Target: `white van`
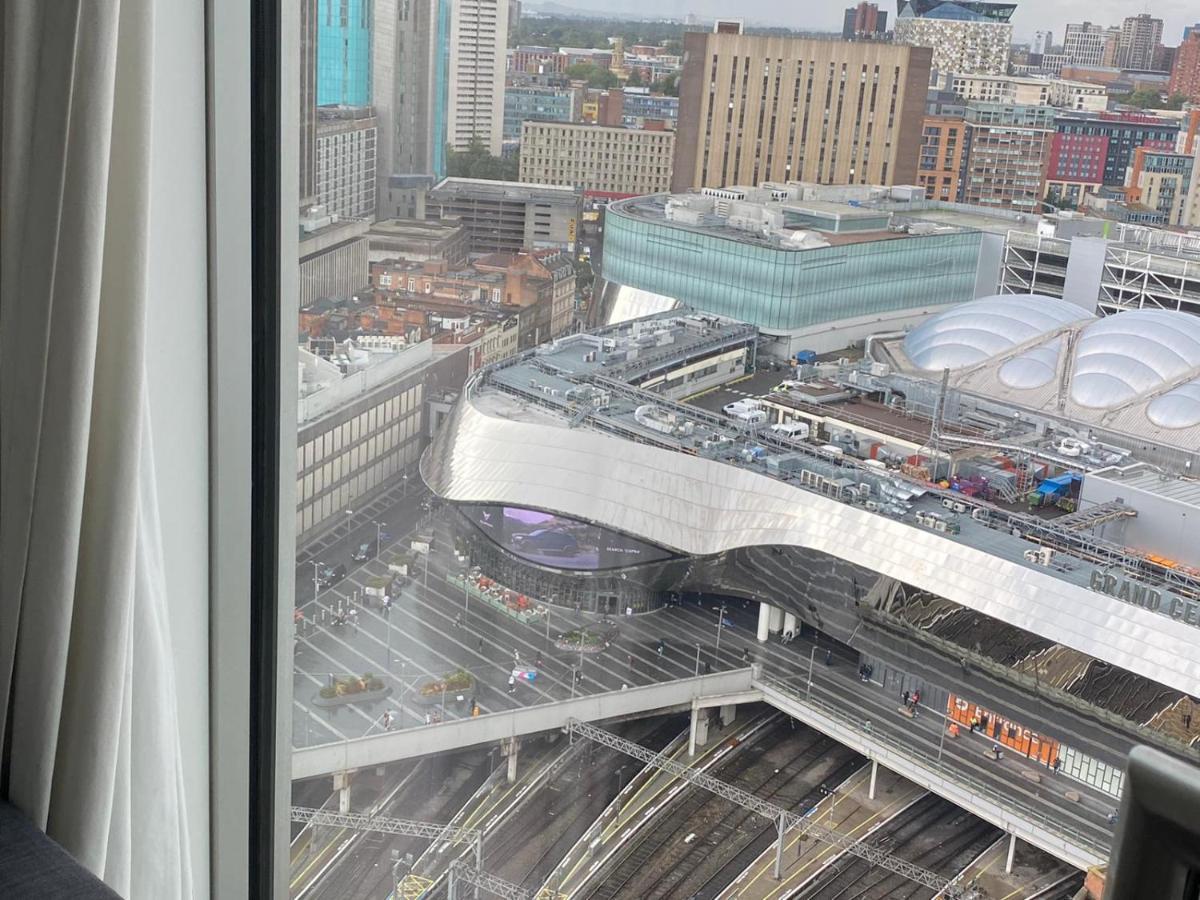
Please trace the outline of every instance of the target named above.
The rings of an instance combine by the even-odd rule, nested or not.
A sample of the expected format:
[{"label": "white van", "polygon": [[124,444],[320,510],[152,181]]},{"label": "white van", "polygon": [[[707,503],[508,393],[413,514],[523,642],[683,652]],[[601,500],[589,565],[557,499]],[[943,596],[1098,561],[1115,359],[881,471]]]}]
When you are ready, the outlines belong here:
[{"label": "white van", "polygon": [[808,439],[810,432],[810,426],[806,423],[792,421],[794,422],[779,423],[772,425],[770,430],[780,436],[792,440],[803,441]]},{"label": "white van", "polygon": [[753,398],[745,398],[726,404],[723,408],[723,412],[727,415],[737,417],[743,413],[759,410],[761,406],[761,401]]}]

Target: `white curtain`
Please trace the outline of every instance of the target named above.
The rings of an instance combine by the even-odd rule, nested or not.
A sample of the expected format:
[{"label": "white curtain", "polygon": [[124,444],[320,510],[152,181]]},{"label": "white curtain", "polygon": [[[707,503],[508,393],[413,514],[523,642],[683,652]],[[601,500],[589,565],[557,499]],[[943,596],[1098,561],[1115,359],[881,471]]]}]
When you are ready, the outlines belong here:
[{"label": "white curtain", "polygon": [[2,51],[2,167],[0,187],[0,723],[0,792],[121,895],[136,898],[191,897],[195,863],[188,858],[188,806],[207,799],[184,796],[174,672],[145,377],[150,232],[148,174],[155,160],[151,136],[154,0],[5,0]]}]

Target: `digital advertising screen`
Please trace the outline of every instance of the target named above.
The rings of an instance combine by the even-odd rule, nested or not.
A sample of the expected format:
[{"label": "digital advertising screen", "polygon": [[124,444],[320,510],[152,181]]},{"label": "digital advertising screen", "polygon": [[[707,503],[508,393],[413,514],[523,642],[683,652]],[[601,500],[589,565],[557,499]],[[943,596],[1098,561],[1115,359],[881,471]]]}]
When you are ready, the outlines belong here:
[{"label": "digital advertising screen", "polygon": [[487,505],[466,507],[465,511],[475,524],[494,541],[515,555],[534,563],[555,568],[586,570],[620,568],[669,558],[672,553],[625,535],[567,517],[541,511],[516,507]]}]

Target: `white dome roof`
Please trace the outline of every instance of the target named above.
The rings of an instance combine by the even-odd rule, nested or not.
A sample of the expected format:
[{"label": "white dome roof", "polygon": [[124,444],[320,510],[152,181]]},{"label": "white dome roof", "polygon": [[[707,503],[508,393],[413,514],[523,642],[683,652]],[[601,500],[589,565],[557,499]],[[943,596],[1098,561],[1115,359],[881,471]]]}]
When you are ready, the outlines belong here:
[{"label": "white dome roof", "polygon": [[1147,409],[1147,417],[1155,424],[1162,428],[1173,429],[1191,427],[1200,424],[1200,380],[1188,382],[1152,400]]},{"label": "white dome roof", "polygon": [[[933,317],[912,330],[904,339],[904,352],[918,368],[928,371],[953,370],[977,364],[1045,334],[1050,333],[1072,323],[1095,318],[1079,306],[1056,298],[1032,294],[1007,294],[987,297],[960,305]],[[1019,380],[1024,376],[1012,375]]]},{"label": "white dome roof", "polygon": [[1109,316],[1092,323],[1082,330],[1077,342],[1072,375],[1071,399],[1083,407],[1106,409],[1125,403],[1200,366],[1200,317],[1163,310],[1132,310]]},{"label": "white dome roof", "polygon": [[1051,341],[1033,348],[1005,362],[999,369],[998,376],[1001,382],[1008,387],[1018,389],[1033,389],[1045,386],[1053,380],[1057,371],[1062,341],[1061,337],[1057,337]]}]

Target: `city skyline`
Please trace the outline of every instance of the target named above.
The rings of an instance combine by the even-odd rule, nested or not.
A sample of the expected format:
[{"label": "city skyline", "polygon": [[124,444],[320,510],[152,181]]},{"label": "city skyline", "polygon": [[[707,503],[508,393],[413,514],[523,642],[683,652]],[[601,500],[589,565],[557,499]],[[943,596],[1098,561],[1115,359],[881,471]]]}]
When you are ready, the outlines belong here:
[{"label": "city skyline", "polygon": [[[1047,0],[1038,4],[1020,3],[1013,17],[1014,39],[1020,42],[1031,41],[1036,31],[1051,30],[1060,41],[1065,24],[1086,19],[1098,23],[1119,25],[1125,17],[1146,13],[1164,20],[1163,41],[1167,46],[1179,43],[1185,26],[1193,24],[1200,16],[1194,5],[1178,0],[1138,5],[1119,0],[1102,0],[1089,4],[1085,14],[1078,4],[1065,0]],[[786,14],[770,0],[750,0],[736,5],[736,16],[746,19],[748,24],[775,25],[815,31],[840,32],[844,7],[856,5],[850,3],[790,8]],[[730,6],[723,0],[670,0],[654,8],[661,16],[682,19],[690,14],[707,19],[730,16]],[[598,13],[600,5],[591,0],[555,0],[547,5],[558,11],[568,7],[587,13]],[[607,6],[613,16],[639,16],[644,8],[628,0],[620,0]],[[885,0],[877,5],[889,13],[889,22],[894,20],[896,3]],[[541,4],[527,4],[527,13],[536,12]]]}]

